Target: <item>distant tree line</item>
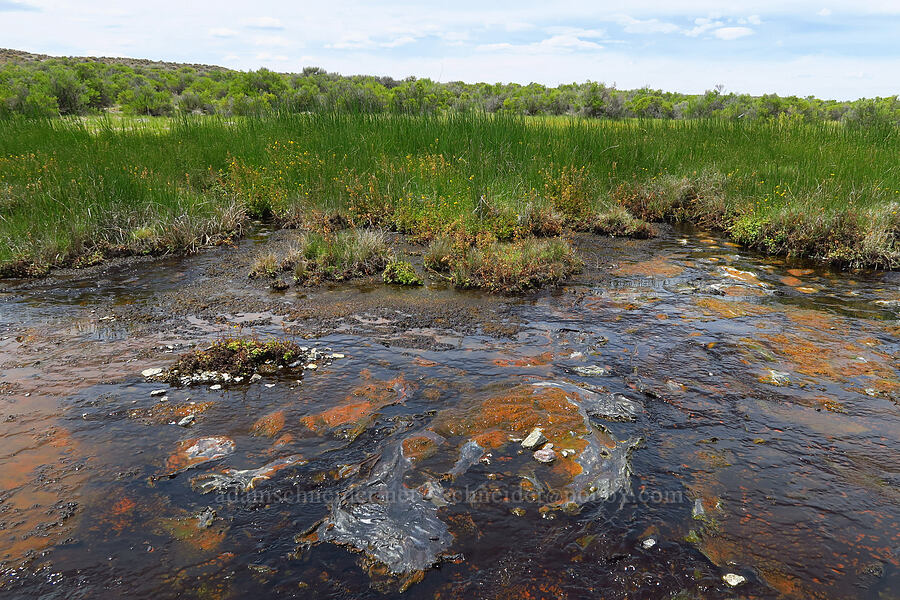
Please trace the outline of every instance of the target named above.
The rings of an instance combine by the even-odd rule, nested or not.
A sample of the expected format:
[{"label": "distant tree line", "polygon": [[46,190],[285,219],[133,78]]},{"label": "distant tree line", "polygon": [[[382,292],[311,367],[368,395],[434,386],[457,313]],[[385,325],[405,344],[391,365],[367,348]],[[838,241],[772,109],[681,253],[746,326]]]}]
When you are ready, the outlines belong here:
[{"label": "distant tree line", "polygon": [[187,113],[233,115],[252,115],[278,111],[299,112],[329,110],[377,112],[436,113],[448,111],[470,111],[503,112],[524,115],[572,115],[610,119],[639,118],[680,119],[711,118],[756,120],[788,117],[810,122],[837,121],[864,124],[900,123],[900,100],[898,96],[850,101],[823,100],[810,97],[724,93],[720,86],[703,94],[683,94],[651,89],[622,90],[597,82],[576,83],[550,87],[539,84],[442,83],[411,77],[400,81],[389,77],[345,76],[310,67],[297,74],[283,74],[264,69],[246,72],[195,66],[147,65],[78,58],[51,58],[9,63],[0,66],[0,117],[21,116],[38,118],[120,111],[125,114],[157,116]]}]

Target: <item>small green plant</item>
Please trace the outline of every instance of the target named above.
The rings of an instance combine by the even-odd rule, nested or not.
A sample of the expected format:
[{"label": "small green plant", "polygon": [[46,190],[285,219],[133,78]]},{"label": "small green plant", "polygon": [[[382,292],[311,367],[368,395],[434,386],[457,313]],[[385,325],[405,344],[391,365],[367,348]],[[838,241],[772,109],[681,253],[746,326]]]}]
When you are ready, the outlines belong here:
[{"label": "small green plant", "polygon": [[408,261],[400,260],[395,258],[388,263],[383,272],[382,276],[384,283],[408,286],[419,286],[423,285],[423,280]]},{"label": "small green plant", "polygon": [[250,274],[250,278],[272,278],[276,276],[280,270],[279,266],[279,262],[275,254],[270,252],[259,255],[255,258],[251,265]]},{"label": "small green plant", "polygon": [[208,348],[194,351],[181,355],[174,365],[167,371],[167,378],[173,383],[178,382],[180,378],[208,371],[227,373],[233,376],[249,376],[263,369],[264,364],[271,370],[287,367],[305,354],[302,348],[291,340],[279,339],[260,340],[253,338],[225,338],[215,342]]}]

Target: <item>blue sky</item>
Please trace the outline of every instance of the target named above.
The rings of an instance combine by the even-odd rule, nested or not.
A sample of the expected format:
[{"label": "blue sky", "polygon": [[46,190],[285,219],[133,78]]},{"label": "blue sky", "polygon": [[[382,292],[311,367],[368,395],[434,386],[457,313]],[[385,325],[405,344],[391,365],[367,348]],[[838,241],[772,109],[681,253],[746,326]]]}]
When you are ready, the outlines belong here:
[{"label": "blue sky", "polygon": [[539,82],[552,85],[589,79],[628,88],[648,86],[676,91],[699,92],[720,84],[735,92],[795,94],[843,99],[900,94],[900,0],[755,0],[724,2],[720,0],[603,2],[411,1],[370,2],[335,0],[324,2],[217,1],[195,0],[142,2],[26,0],[0,0],[0,46],[58,55],[122,56],[215,64],[241,69],[265,67],[280,71],[298,71],[309,65],[343,73],[427,77],[438,80]]}]

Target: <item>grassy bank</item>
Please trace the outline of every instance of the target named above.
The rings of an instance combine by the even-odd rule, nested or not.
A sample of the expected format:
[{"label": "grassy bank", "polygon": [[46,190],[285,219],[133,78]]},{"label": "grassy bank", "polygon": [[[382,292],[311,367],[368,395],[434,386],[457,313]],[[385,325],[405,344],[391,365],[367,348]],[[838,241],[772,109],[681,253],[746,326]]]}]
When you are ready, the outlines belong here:
[{"label": "grassy bank", "polygon": [[900,267],[900,139],[896,127],[862,128],[797,122],[643,121],[620,122],[476,115],[420,116],[317,114],[254,119],[190,118],[168,120],[164,128],[153,122],[0,121],[0,270],[4,275],[41,274],[52,266],[90,264],[116,254],[189,250],[234,236],[249,217],[270,217],[282,224],[326,231],[352,227],[378,227],[405,232],[425,242],[445,235],[475,246],[536,236],[556,237],[571,229],[619,235],[651,236],[650,220],[685,220],[720,229],[742,243],[772,253],[814,256],[841,264]]}]

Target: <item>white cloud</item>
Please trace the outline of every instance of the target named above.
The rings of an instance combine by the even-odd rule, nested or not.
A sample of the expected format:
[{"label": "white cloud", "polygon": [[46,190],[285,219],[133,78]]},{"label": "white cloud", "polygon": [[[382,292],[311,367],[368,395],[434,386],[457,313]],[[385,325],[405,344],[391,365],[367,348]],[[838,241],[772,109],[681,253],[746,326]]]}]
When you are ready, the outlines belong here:
[{"label": "white cloud", "polygon": [[731,41],[747,36],[751,35],[755,32],[753,29],[746,27],[723,27],[713,31],[713,35],[718,39]]},{"label": "white cloud", "polygon": [[213,28],[208,31],[210,36],[220,38],[229,38],[238,35],[238,32],[234,30],[226,28]]},{"label": "white cloud", "polygon": [[255,55],[255,59],[262,61],[267,61],[284,62],[289,60],[289,57],[285,55],[274,55],[267,52],[260,52]]},{"label": "white cloud", "polygon": [[645,34],[660,33],[671,33],[679,31],[680,28],[675,24],[661,21],[655,18],[643,20],[634,18],[627,15],[619,15],[613,18],[623,29],[627,33]]},{"label": "white cloud", "polygon": [[533,30],[535,27],[535,25],[527,22],[513,21],[504,24],[504,29],[509,32],[519,32]]},{"label": "white cloud", "polygon": [[271,17],[256,17],[244,21],[244,25],[251,28],[258,29],[262,29],[279,30],[284,29],[284,26],[279,19]]},{"label": "white cloud", "polygon": [[264,36],[257,36],[253,38],[253,45],[271,47],[286,47],[292,45],[292,42],[288,39],[282,36],[276,35],[266,35]]},{"label": "white cloud", "polygon": [[379,46],[385,48],[394,48],[416,42],[418,40],[412,36],[402,36],[389,41],[380,43]]},{"label": "white cloud", "polygon": [[576,51],[598,51],[603,49],[602,45],[595,42],[581,39],[577,36],[560,34],[552,36],[538,42],[523,44],[499,43],[485,44],[477,46],[476,50],[488,52],[502,52],[520,54],[561,54]]},{"label": "white cloud", "polygon": [[556,26],[546,28],[546,32],[552,35],[568,35],[577,36],[578,38],[597,39],[603,39],[606,35],[606,31],[602,29],[587,29],[575,27],[567,27]]},{"label": "white cloud", "polygon": [[823,17],[827,17],[831,15],[832,13],[831,9],[826,7],[818,11],[816,14]]},{"label": "white cloud", "polygon": [[724,22],[707,18],[698,18],[694,20],[695,26],[688,30],[683,31],[684,34],[690,37],[696,37],[710,30],[723,26]]}]

